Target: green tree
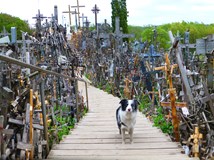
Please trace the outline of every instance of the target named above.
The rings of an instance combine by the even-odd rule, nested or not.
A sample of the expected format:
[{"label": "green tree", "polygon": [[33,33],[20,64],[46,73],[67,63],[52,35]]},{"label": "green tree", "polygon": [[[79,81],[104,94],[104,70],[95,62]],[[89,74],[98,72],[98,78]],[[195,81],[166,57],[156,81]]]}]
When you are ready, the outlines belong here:
[{"label": "green tree", "polygon": [[16,27],[17,29],[17,39],[21,39],[22,35],[21,37],[21,31],[27,32],[31,34],[32,32],[32,31],[29,26],[27,22],[17,17],[14,17],[10,15],[2,13],[0,13],[0,33],[3,29],[3,27],[5,27],[6,31],[10,33],[11,27]]},{"label": "green tree", "polygon": [[112,0],[111,4],[112,8],[112,17],[111,15],[112,20],[112,24],[113,32],[115,31],[115,17],[119,17],[120,19],[120,27],[122,28],[122,32],[124,33],[128,33],[128,21],[127,19],[128,13],[126,5],[126,0]]},{"label": "green tree", "polygon": [[[206,24],[194,22],[187,22],[183,21],[181,22],[176,22],[168,24],[164,24],[159,26],[157,26],[157,32],[159,35],[157,39],[157,40],[160,44],[160,48],[164,48],[166,51],[170,46],[168,32],[168,31],[172,31],[173,35],[176,36],[178,32],[179,34],[183,39],[185,31],[189,30],[190,34],[190,43],[196,43],[196,39],[200,38],[205,37],[210,34],[214,34],[214,24]],[[143,39],[141,40],[151,42],[153,41],[152,37],[154,33],[153,32],[154,26],[150,25],[146,25],[148,26],[141,26],[143,27],[137,26],[129,26],[129,32],[135,34],[135,38],[131,39],[132,40],[136,39],[138,40]],[[182,43],[183,43],[182,39],[181,42]]]}]

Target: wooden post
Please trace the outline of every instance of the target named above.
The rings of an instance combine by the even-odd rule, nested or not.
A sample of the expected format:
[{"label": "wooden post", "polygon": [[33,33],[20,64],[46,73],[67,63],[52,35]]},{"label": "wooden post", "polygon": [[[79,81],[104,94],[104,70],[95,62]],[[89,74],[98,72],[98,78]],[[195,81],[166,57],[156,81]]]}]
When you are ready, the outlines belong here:
[{"label": "wooden post", "polygon": [[30,144],[32,144],[32,148],[30,154],[30,159],[33,160],[34,155],[34,151],[33,138],[33,89],[30,89],[30,138],[29,136],[30,140]]},{"label": "wooden post", "polygon": [[3,145],[3,138],[2,135],[3,137],[2,133],[4,128],[3,129],[4,121],[4,116],[1,115],[0,118],[0,157],[2,157],[2,151],[4,146]]},{"label": "wooden post", "polygon": [[41,101],[42,111],[43,124],[44,128],[44,133],[45,137],[44,137],[47,142],[46,145],[46,149],[48,155],[49,152],[49,146],[48,139],[49,141],[48,136],[48,131],[46,117],[46,107],[45,102],[44,87],[44,80],[42,80],[39,86],[40,88]]},{"label": "wooden post", "polygon": [[[23,132],[22,137],[22,142],[20,143],[18,143],[17,148],[21,149],[21,153],[20,158],[22,160],[30,158],[28,156],[28,151],[31,150],[32,146],[27,145],[28,143],[28,135],[29,131],[28,126],[30,122],[30,105],[28,102],[26,106],[25,119],[25,123]],[[25,147],[22,147],[23,146]]]},{"label": "wooden post", "polygon": [[76,114],[77,118],[77,122],[79,122],[80,118],[80,113],[79,100],[78,86],[78,82],[76,79],[75,83],[75,87],[76,101],[76,107],[77,113]]}]

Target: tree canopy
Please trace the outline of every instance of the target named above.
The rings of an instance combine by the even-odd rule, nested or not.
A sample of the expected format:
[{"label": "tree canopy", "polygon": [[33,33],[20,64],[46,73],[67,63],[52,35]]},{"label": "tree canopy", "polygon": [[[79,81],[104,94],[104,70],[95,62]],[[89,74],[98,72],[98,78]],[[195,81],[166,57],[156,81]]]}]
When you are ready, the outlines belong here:
[{"label": "tree canopy", "polygon": [[[183,21],[181,22],[177,22],[166,24],[160,25],[156,27],[158,36],[157,35],[157,40],[160,44],[160,48],[168,49],[170,47],[169,41],[168,31],[173,31],[171,32],[175,35],[179,34],[182,39],[184,36],[185,31],[189,30],[190,34],[189,44],[190,43],[195,43],[196,41],[196,39],[200,38],[205,37],[210,34],[214,34],[214,24],[206,24],[194,22],[187,22]],[[134,40],[135,39],[144,41],[153,42],[154,28],[154,26],[150,25],[141,27],[137,26],[129,26],[129,32],[135,34],[135,38],[130,40]]]},{"label": "tree canopy", "polygon": [[17,17],[14,17],[8,14],[0,13],[0,32],[2,31],[5,26],[6,31],[9,33],[10,33],[11,27],[16,27],[17,29],[17,39],[21,39],[21,31],[27,32],[30,33],[32,32],[27,22]]}]

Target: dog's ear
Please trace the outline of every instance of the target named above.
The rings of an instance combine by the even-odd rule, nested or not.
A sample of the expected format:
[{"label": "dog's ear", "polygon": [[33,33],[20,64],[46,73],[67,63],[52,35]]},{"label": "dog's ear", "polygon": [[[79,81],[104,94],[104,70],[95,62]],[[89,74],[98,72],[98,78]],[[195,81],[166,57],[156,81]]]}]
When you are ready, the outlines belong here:
[{"label": "dog's ear", "polygon": [[127,104],[127,99],[123,99],[118,103],[121,104],[123,106]]},{"label": "dog's ear", "polygon": [[123,99],[118,103],[122,105],[125,103],[127,103],[127,99]]},{"label": "dog's ear", "polygon": [[123,99],[119,102],[121,105],[122,111],[125,111],[128,104],[128,100],[127,99]]}]

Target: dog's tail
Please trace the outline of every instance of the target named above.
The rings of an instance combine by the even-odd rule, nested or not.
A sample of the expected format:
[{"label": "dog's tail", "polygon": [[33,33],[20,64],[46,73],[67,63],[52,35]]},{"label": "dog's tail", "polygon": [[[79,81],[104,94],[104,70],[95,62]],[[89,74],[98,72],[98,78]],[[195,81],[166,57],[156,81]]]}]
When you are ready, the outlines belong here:
[{"label": "dog's tail", "polygon": [[119,130],[120,135],[121,133],[121,120],[119,114],[120,106],[116,111],[116,117],[117,123]]}]

